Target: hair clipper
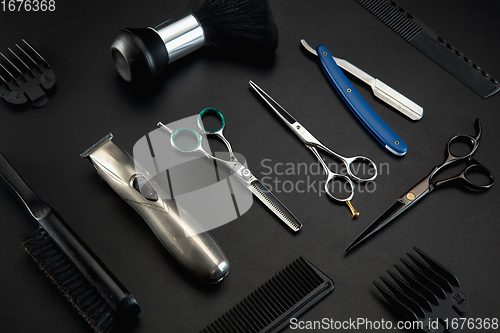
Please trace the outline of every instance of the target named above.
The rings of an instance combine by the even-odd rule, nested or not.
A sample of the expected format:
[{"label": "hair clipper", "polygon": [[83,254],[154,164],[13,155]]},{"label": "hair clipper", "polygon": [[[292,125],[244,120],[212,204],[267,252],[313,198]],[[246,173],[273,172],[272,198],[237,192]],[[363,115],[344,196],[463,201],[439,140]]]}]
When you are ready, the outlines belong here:
[{"label": "hair clipper", "polygon": [[79,156],[89,159],[101,177],[131,206],[140,214],[167,250],[187,269],[199,278],[208,283],[216,283],[223,279],[229,271],[229,265],[228,260],[217,242],[206,232],[193,235],[188,237],[190,225],[181,219],[174,199],[163,199],[161,195],[161,188],[146,174],[140,174],[133,158],[126,152],[112,142],[113,135],[110,133]]}]

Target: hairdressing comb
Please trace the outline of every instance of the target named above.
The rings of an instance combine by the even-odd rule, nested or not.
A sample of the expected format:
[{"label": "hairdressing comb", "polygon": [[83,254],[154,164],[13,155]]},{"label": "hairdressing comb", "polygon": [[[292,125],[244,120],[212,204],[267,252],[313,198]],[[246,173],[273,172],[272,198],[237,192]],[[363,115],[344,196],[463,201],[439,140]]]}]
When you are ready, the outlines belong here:
[{"label": "hairdressing comb", "polygon": [[201,333],[268,333],[277,332],[288,326],[292,318],[296,318],[306,311],[334,289],[334,284],[332,280],[305,259],[300,257],[254,291],[235,306],[201,331]]},{"label": "hairdressing comb", "polygon": [[33,106],[38,107],[44,106],[48,100],[47,93],[55,86],[56,80],[55,74],[46,60],[27,42],[23,39],[22,47],[15,43],[15,51],[9,48],[8,57],[0,51],[0,97],[2,97],[8,102],[15,105],[21,105],[30,101]]},{"label": "hairdressing comb", "polygon": [[109,332],[121,321],[135,317],[141,311],[135,299],[90,249],[52,208],[36,196],[2,155],[0,153],[0,181],[14,196],[18,198],[38,224],[38,228],[22,236],[22,242],[28,252],[39,266],[54,283],[92,327],[96,332],[103,333]]},{"label": "hairdressing comb", "polygon": [[497,93],[500,89],[500,85],[497,80],[480,67],[461,52],[392,0],[355,0],[362,6],[396,33],[463,83],[483,98],[487,98]]},{"label": "hairdressing comb", "polygon": [[413,321],[421,322],[421,330],[425,332],[445,332],[456,333],[462,330],[453,323],[462,317],[459,315],[466,311],[469,303],[467,296],[461,289],[458,278],[452,273],[432,258],[416,247],[412,247],[424,261],[410,253],[407,253],[413,263],[401,258],[402,262],[407,270],[396,264],[394,266],[403,278],[390,271],[387,271],[396,284],[382,276],[380,278],[390,290],[387,290],[375,281],[373,283],[386,299],[392,307]]}]

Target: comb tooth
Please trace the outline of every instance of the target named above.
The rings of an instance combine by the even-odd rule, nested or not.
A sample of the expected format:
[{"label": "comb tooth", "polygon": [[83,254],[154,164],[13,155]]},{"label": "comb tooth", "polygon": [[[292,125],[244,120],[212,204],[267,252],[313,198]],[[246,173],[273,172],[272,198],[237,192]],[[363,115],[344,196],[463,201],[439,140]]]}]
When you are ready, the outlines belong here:
[{"label": "comb tooth", "polygon": [[46,66],[50,69],[50,65],[48,63],[45,59],[45,58],[40,55],[36,50],[36,49],[31,46],[26,40],[22,39],[22,40],[36,55],[43,61]]},{"label": "comb tooth", "polygon": [[26,82],[28,82],[26,78],[23,73],[24,72],[21,72],[19,68],[13,63],[12,63],[10,59],[9,59],[1,52],[0,51],[0,56],[2,56],[14,69],[18,71],[21,76],[23,77]]},{"label": "comb tooth", "polygon": [[255,324],[259,329],[265,326],[266,322],[265,318],[263,317],[261,312],[259,308],[254,306],[254,304],[251,300],[251,295],[250,295],[242,302],[249,312],[251,312],[255,320]]},{"label": "comb tooth", "polygon": [[296,281],[293,276],[292,270],[290,269],[288,270],[284,270],[283,273],[283,277],[289,285],[293,287],[296,291],[296,292],[300,299],[306,295],[307,295],[307,291],[298,283]]},{"label": "comb tooth", "polygon": [[400,259],[411,272],[415,277],[418,280],[424,285],[430,289],[437,297],[444,299],[446,298],[446,294],[442,288],[414,266],[406,260],[402,258]]},{"label": "comb tooth", "polygon": [[280,310],[269,297],[267,297],[263,291],[259,287],[255,292],[256,298],[259,303],[264,305],[264,308],[268,311],[271,316],[277,317],[279,316],[281,312]]},{"label": "comb tooth", "polygon": [[262,324],[263,326],[267,325],[272,319],[267,312],[263,310],[262,305],[259,300],[256,294],[253,292],[248,298],[248,300],[252,307],[257,313],[258,314]]},{"label": "comb tooth", "polygon": [[19,88],[20,87],[19,83],[16,79],[12,74],[13,73],[9,73],[11,72],[6,68],[0,63],[0,67],[9,75],[16,84]]},{"label": "comb tooth", "polygon": [[[11,87],[10,86],[7,82],[3,77],[3,76],[0,75],[0,78],[3,82],[6,87],[11,91]],[[0,90],[0,94],[1,92],[4,97],[3,91],[2,93],[2,90]]]},{"label": "comb tooth", "polygon": [[442,277],[428,266],[414,256],[408,253],[406,254],[411,258],[421,271],[423,273],[430,279],[437,284],[443,289],[448,292],[452,293],[453,289],[451,285],[447,280]]},{"label": "comb tooth", "polygon": [[294,262],[289,266],[294,273],[294,276],[298,277],[298,281],[301,281],[305,288],[306,286],[308,291],[309,291],[313,289],[315,284],[311,283],[310,279],[307,275],[303,270],[297,261],[295,262]]},{"label": "comb tooth", "polygon": [[385,1],[377,0],[370,1],[356,0],[356,1],[387,26],[397,33],[403,38],[408,41],[412,40],[419,31],[422,29],[410,19],[407,15],[400,11],[400,7],[396,4],[392,5]]},{"label": "comb tooth", "polygon": [[388,270],[387,272],[404,292],[425,310],[431,312],[432,310],[432,306],[428,300],[423,296],[417,292],[417,291],[396,275],[390,271]]},{"label": "comb tooth", "polygon": [[446,279],[451,285],[458,287],[460,286],[460,283],[457,277],[450,271],[421,250],[414,246],[413,249],[428,263],[430,267],[440,275]]},{"label": "comb tooth", "polygon": [[39,71],[43,73],[43,71],[37,62],[23,49],[17,44],[15,44],[18,49],[34,64]]},{"label": "comb tooth", "polygon": [[413,321],[418,321],[418,316],[410,309],[396,298],[388,291],[383,287],[379,284],[377,282],[373,281],[373,283],[380,292],[389,303],[392,306],[396,308],[401,312],[408,318]]},{"label": "comb tooth", "polygon": [[309,281],[309,282],[312,286],[316,286],[322,283],[322,280],[302,259],[297,261],[297,264],[300,269],[304,274],[304,278]]},{"label": "comb tooth", "polygon": [[426,314],[424,310],[413,300],[409,297],[400,289],[388,280],[382,276],[380,276],[380,278],[386,285],[396,298],[399,300],[413,311],[417,316],[421,318],[425,318]]},{"label": "comb tooth", "polygon": [[295,303],[294,302],[291,298],[286,291],[283,290],[281,286],[278,282],[274,276],[273,278],[272,278],[268,281],[270,285],[271,286],[272,286],[276,293],[284,304],[285,304],[287,310],[291,306]]},{"label": "comb tooth", "polygon": [[233,311],[229,311],[223,316],[223,320],[227,327],[228,327],[233,331],[238,333],[242,333],[242,331],[239,327],[239,326],[235,321],[231,313]]},{"label": "comb tooth", "polygon": [[251,322],[248,321],[247,318],[250,318],[248,313],[250,313],[248,311],[243,304],[239,304],[232,309],[232,313],[237,317],[242,327],[244,327],[244,331],[253,331],[255,330],[254,326],[255,324]]},{"label": "comb tooth", "polygon": [[282,271],[280,275],[279,273],[276,277],[280,282],[283,286],[289,286],[286,289],[292,300],[294,304],[295,303],[302,298],[302,296],[299,290],[294,286],[293,282],[290,281],[286,278],[285,271]]},{"label": "comb tooth", "polygon": [[224,324],[224,322],[220,319],[222,318],[218,318],[212,325],[214,328],[216,332],[230,332]]},{"label": "comb tooth", "polygon": [[26,69],[30,72],[33,77],[36,77],[31,69],[11,48],[8,48],[8,49],[15,58],[26,67]]},{"label": "comb tooth", "polygon": [[269,286],[268,282],[266,282],[261,288],[262,291],[264,291],[265,295],[268,296],[268,299],[273,302],[277,309],[279,310],[280,314],[286,311],[286,309],[283,305],[282,302],[279,297],[273,289],[273,288]]},{"label": "comb tooth", "polygon": [[435,305],[439,305],[440,303],[438,298],[433,292],[423,285],[411,275],[397,265],[393,265],[408,283],[420,293],[430,302]]}]

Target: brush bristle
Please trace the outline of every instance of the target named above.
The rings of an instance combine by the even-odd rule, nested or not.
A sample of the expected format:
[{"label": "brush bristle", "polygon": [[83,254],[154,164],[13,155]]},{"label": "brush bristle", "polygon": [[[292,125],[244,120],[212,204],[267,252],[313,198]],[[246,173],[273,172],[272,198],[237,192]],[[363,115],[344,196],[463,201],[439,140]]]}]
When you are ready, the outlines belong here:
[{"label": "brush bristle", "polygon": [[203,27],[206,39],[206,46],[233,50],[239,52],[243,51],[247,54],[253,54],[272,53],[277,47],[279,38],[277,29],[268,0],[191,0],[188,10],[197,17]]},{"label": "brush bristle", "polygon": [[54,283],[92,327],[96,332],[103,333],[110,332],[114,326],[114,318],[115,312],[112,308],[58,246],[54,242],[41,227],[36,230],[27,234],[22,237],[22,242],[28,252],[39,266]]}]

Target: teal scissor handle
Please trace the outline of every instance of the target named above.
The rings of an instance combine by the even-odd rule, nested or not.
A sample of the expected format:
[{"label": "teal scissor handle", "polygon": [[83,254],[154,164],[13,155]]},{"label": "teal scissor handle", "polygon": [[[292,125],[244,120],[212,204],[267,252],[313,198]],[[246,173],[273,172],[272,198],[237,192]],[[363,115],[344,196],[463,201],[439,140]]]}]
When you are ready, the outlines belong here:
[{"label": "teal scissor handle", "polygon": [[[201,137],[199,133],[194,130],[190,128],[179,128],[172,133],[171,138],[171,142],[173,146],[179,150],[184,152],[188,152],[192,151],[196,149],[200,146],[201,142]],[[176,143],[176,140],[178,136],[178,135],[183,132],[187,132],[189,134],[193,134],[195,137],[197,141],[195,145],[191,147],[182,147]]]},{"label": "teal scissor handle", "polygon": [[[197,122],[200,129],[207,133],[211,134],[215,134],[220,132],[224,130],[225,124],[225,118],[221,111],[217,109],[211,107],[203,109],[200,113],[199,113]],[[202,120],[202,118],[209,114],[215,114],[221,121],[221,126],[219,129],[214,131],[208,130],[203,126]]]}]

